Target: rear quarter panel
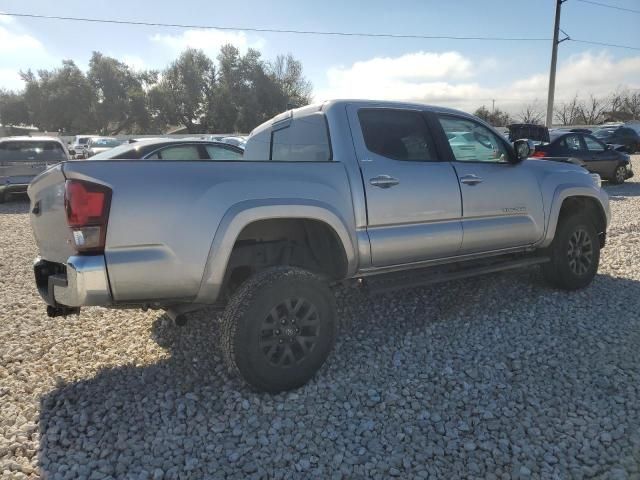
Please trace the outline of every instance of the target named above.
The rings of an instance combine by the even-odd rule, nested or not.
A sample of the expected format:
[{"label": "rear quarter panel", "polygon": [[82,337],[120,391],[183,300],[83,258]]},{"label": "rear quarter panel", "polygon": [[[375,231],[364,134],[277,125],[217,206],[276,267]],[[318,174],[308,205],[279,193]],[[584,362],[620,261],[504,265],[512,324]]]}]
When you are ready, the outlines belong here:
[{"label": "rear quarter panel", "polygon": [[[290,162],[132,161],[111,161],[69,162],[65,170],[67,177],[95,181],[111,187],[113,192],[106,242],[105,254],[111,287],[116,302],[131,302],[163,300],[193,301],[199,293],[209,256],[216,262],[226,262],[226,258],[213,250],[214,239],[225,235],[219,228],[223,218],[240,213],[252,201],[259,201],[262,206],[271,204],[278,205],[274,215],[282,216],[298,202],[324,206],[343,222],[346,231],[355,233],[354,216],[349,186],[343,164],[336,162]],[[216,296],[201,295],[199,300],[214,301]]]}]

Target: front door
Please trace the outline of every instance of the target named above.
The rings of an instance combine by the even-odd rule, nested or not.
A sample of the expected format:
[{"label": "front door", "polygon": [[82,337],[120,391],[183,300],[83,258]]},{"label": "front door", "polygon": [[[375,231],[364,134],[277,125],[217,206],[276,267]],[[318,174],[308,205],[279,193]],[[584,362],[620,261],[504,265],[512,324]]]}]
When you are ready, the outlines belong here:
[{"label": "front door", "polygon": [[462,196],[462,217],[463,239],[460,254],[468,254],[526,246],[534,243],[542,238],[545,224],[542,197],[534,167],[526,161],[514,164],[508,161],[513,152],[502,137],[480,123],[466,117],[448,114],[438,114],[437,118],[442,130],[439,134],[444,136],[449,145]]},{"label": "front door", "polygon": [[462,239],[460,192],[456,174],[450,162],[443,160],[442,155],[437,152],[432,136],[427,127],[423,112],[411,109],[367,108],[352,105],[347,107],[350,125],[363,179],[366,196],[368,220],[367,230],[370,239],[373,267],[379,267],[409,263],[457,255]]},{"label": "front door", "polygon": [[584,135],[583,137],[587,154],[584,159],[586,168],[591,172],[596,173],[605,178],[610,178],[614,176],[615,169],[618,165],[618,155],[613,149],[609,148],[604,144],[591,135]]}]

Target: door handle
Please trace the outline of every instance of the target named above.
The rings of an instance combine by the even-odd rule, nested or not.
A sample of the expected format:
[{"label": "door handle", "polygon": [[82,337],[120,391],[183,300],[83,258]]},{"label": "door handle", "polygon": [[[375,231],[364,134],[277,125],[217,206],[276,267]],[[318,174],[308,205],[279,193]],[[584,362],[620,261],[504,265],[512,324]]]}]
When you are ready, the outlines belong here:
[{"label": "door handle", "polygon": [[371,185],[381,188],[389,188],[399,184],[399,180],[395,178],[388,175],[380,175],[369,180]]},{"label": "door handle", "polygon": [[469,174],[471,175],[467,175],[460,178],[461,183],[463,183],[467,185],[475,185],[480,183],[484,180],[482,178],[477,176],[473,174]]}]

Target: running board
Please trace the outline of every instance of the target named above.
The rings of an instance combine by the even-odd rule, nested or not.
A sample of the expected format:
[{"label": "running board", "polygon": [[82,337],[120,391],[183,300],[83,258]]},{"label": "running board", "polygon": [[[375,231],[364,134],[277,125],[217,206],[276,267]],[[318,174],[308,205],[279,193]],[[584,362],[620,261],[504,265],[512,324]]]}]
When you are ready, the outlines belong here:
[{"label": "running board", "polygon": [[467,267],[461,265],[458,269],[451,271],[443,270],[443,268],[433,267],[425,269],[407,271],[368,277],[362,280],[370,292],[375,293],[392,291],[406,288],[410,288],[471,277],[508,270],[528,267],[549,262],[550,257],[529,257],[506,261],[481,264]]}]

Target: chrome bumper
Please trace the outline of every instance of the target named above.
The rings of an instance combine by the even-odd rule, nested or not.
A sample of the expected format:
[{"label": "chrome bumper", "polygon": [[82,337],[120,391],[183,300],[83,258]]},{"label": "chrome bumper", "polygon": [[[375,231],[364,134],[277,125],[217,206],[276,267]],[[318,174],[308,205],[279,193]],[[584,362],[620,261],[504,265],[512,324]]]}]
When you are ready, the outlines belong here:
[{"label": "chrome bumper", "polygon": [[38,257],[34,263],[34,272],[39,293],[45,302],[51,306],[61,305],[70,307],[91,306],[109,306],[112,302],[104,256],[98,255],[94,256],[70,256],[65,265],[49,262]]}]

